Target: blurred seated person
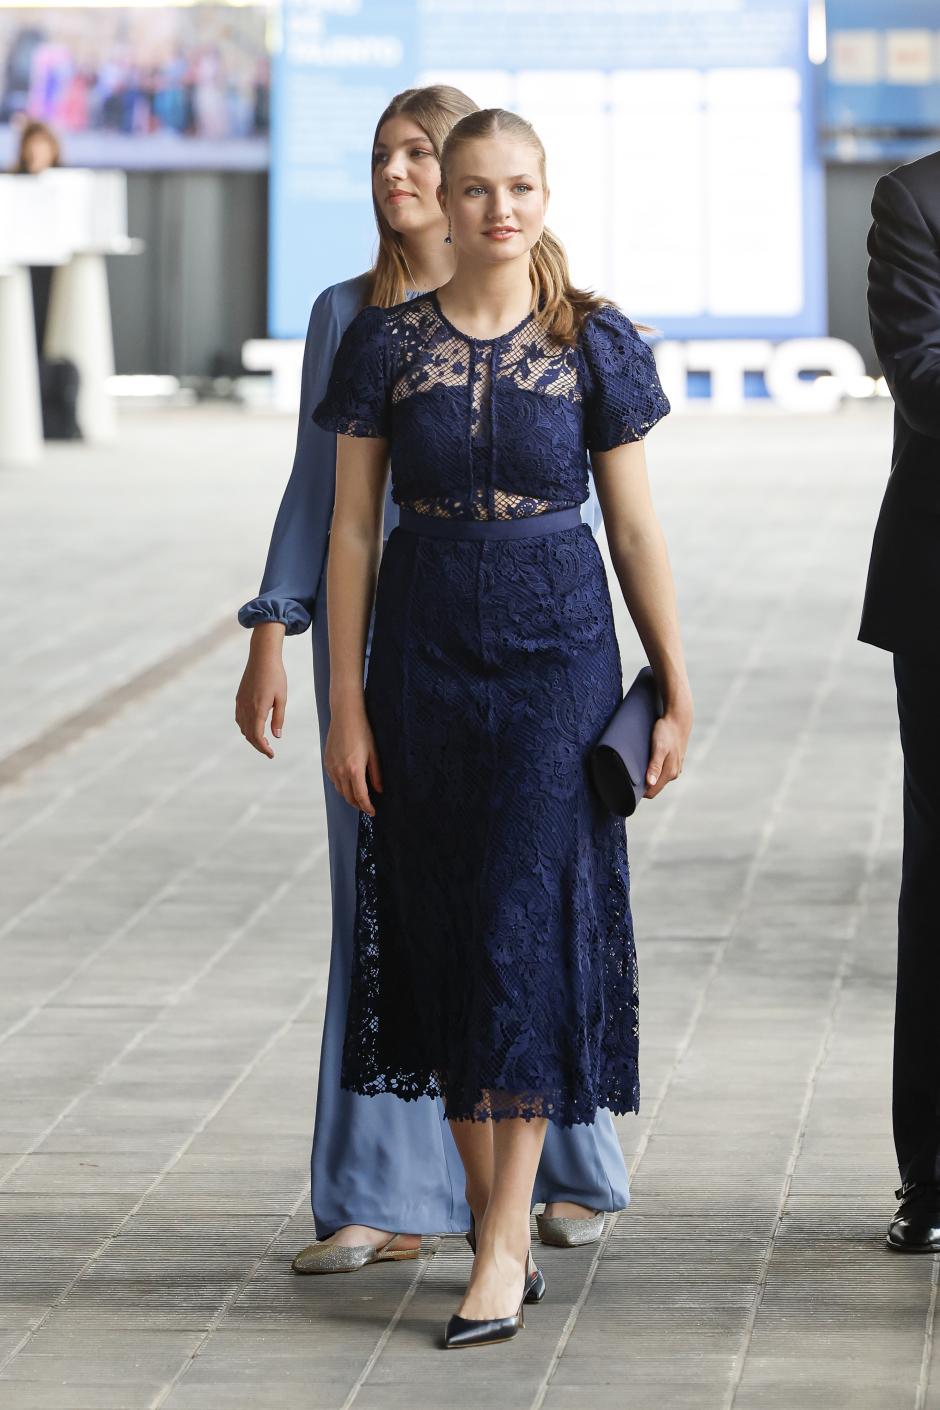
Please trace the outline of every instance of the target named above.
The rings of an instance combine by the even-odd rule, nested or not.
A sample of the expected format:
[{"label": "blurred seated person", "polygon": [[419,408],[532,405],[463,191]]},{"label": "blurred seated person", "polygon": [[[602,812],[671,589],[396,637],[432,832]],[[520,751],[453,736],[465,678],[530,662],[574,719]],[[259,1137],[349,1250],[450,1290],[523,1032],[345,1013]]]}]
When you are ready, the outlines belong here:
[{"label": "blurred seated person", "polygon": [[59,142],[51,128],[43,122],[32,120],[24,125],[20,135],[18,154],[14,173],[35,175],[51,167],[61,166],[61,154]]},{"label": "blurred seated person", "polygon": [[[37,120],[31,120],[25,123],[20,134],[17,159],[13,169],[16,174],[37,175],[43,171],[62,164],[60,144],[53,130],[46,124]],[[41,353],[48,309],[52,270],[47,266],[30,266],[37,351]]]},{"label": "blurred seated person", "polygon": [[[30,265],[36,343],[39,371],[44,437],[48,439],[75,439],[81,437],[76,417],[76,408],[78,392],[78,371],[74,364],[63,358],[48,360],[42,354],[50,295],[52,268],[45,265]],[[31,120],[24,125],[20,135],[18,154],[13,170],[15,174],[35,176],[48,169],[62,165],[60,147],[57,137],[49,126],[39,121]]]}]

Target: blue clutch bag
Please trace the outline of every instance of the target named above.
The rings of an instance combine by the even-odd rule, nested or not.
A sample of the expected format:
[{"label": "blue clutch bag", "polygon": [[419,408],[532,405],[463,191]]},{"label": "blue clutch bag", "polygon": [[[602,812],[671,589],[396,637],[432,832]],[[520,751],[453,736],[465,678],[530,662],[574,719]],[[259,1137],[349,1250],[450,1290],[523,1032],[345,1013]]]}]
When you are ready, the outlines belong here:
[{"label": "blue clutch bag", "polygon": [[646,774],[649,764],[653,726],[663,712],[663,703],[651,668],[647,666],[641,669],[589,755],[589,769],[595,788],[606,805],[616,814],[627,817],[633,814],[646,788]]}]

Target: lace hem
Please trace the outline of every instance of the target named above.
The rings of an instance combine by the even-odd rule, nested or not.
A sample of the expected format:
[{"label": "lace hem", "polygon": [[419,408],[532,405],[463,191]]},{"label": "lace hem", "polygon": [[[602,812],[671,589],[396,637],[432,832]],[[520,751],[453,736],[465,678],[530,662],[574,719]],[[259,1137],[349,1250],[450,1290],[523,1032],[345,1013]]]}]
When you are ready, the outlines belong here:
[{"label": "lace hem", "polygon": [[606,1109],[617,1115],[635,1114],[639,1112],[640,1087],[637,1062],[631,1061],[614,1083],[598,1090],[592,1099],[586,1099],[583,1087],[569,1091],[514,1093],[497,1092],[492,1089],[469,1089],[462,1091],[452,1084],[448,1086],[437,1071],[404,1074],[383,1072],[349,1081],[341,1080],[342,1089],[366,1096],[390,1093],[405,1101],[419,1100],[424,1097],[442,1098],[445,1119],[475,1121],[516,1119],[529,1120],[543,1118],[560,1127],[594,1123],[599,1109]]}]

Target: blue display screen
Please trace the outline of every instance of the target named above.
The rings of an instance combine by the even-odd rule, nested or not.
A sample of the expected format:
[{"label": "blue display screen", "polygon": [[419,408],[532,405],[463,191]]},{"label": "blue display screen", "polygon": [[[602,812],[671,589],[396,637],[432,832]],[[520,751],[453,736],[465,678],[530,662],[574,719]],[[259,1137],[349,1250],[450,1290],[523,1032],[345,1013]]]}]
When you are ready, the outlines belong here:
[{"label": "blue display screen", "polygon": [[845,161],[909,159],[940,147],[940,5],[934,0],[867,0],[827,0],[828,56],[826,68],[823,152],[829,159]]},{"label": "blue display screen", "polygon": [[815,89],[807,54],[807,0],[577,0],[414,0],[283,0],[273,56],[269,296],[270,333],[279,337],[302,337],[312,300],[323,287],[369,268],[377,242],[371,198],[370,150],[376,121],[392,95],[407,87],[445,81],[465,91],[478,105],[511,107],[532,121],[546,148],[551,199],[548,224],[566,245],[574,280],[615,298],[633,316],[676,338],[810,336],[826,332],[822,179],[817,153]]}]

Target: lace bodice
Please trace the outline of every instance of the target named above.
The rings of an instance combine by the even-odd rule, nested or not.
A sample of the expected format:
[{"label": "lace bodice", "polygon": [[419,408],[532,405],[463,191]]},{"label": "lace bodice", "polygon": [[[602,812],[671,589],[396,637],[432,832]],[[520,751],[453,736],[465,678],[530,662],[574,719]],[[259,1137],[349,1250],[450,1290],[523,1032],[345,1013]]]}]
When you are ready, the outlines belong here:
[{"label": "lace bodice", "polygon": [[337,350],[325,396],[312,413],[320,428],[357,436],[388,437],[394,501],[422,513],[467,519],[513,518],[580,503],[588,497],[588,453],[642,438],[670,408],[658,378],[652,352],[623,312],[609,304],[587,318],[576,347],[559,346],[540,326],[533,312],[498,338],[478,339],[461,332],[443,315],[434,290],[389,308],[365,306],[350,323]]}]

